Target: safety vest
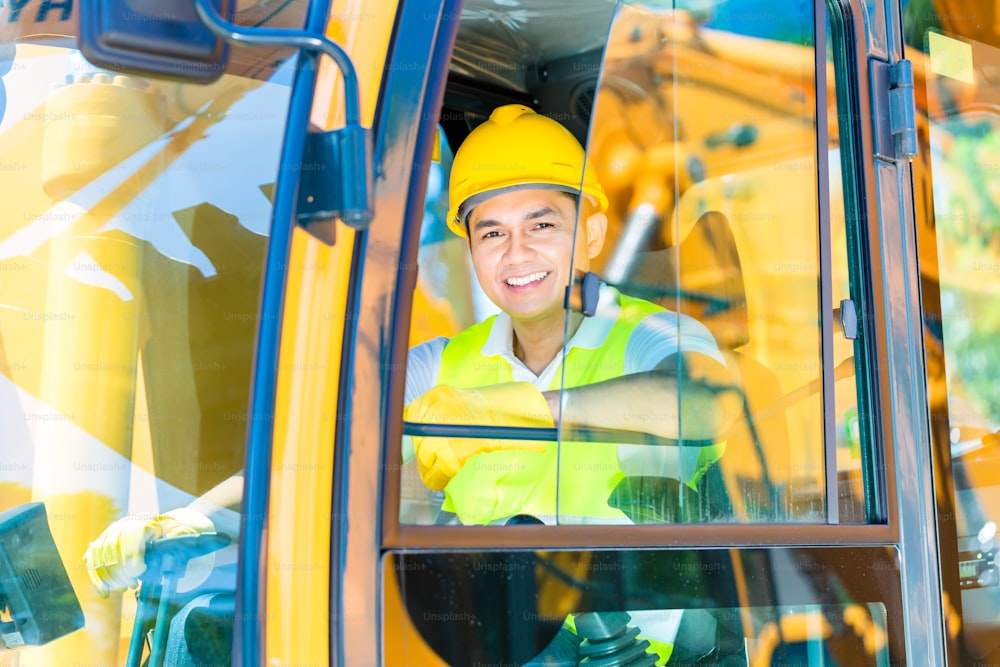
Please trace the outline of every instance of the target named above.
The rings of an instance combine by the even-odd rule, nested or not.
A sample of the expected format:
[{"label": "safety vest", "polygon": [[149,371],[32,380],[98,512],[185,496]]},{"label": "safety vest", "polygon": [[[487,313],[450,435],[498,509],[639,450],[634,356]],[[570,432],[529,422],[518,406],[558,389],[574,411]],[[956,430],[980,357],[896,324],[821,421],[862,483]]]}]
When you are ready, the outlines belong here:
[{"label": "safety vest", "polygon": [[[624,476],[618,462],[617,443],[565,442],[559,448],[555,442],[547,444],[544,452],[512,449],[481,453],[469,459],[445,488],[446,499],[442,509],[456,513],[463,524],[486,524],[515,515],[527,514],[537,517],[555,517],[558,512],[559,523],[628,523],[627,516],[606,502]],[[623,376],[625,351],[631,333],[643,319],[664,309],[645,300],[617,294],[620,314],[600,348],[572,348],[563,361],[563,373],[557,372],[549,390],[558,389],[562,378],[565,389],[592,384]],[[448,342],[443,351],[437,383],[462,388],[486,386],[514,381],[510,365],[501,355],[487,356],[481,353],[496,320],[494,316],[463,331]],[[692,487],[704,471],[721,456],[724,443],[703,450],[696,471],[687,481]]]}]

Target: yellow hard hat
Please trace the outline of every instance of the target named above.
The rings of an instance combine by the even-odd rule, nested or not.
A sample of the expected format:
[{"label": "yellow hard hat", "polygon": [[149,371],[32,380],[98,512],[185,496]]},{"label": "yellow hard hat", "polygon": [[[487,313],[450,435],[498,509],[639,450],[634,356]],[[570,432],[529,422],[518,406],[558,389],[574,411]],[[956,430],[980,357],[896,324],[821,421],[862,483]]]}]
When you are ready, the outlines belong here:
[{"label": "yellow hard hat", "polygon": [[489,119],[474,129],[461,145],[455,156],[450,177],[449,210],[446,222],[452,231],[462,237],[467,237],[465,218],[475,205],[503,191],[534,187],[557,189],[577,194],[581,192],[592,197],[602,213],[607,209],[608,201],[592,167],[586,162],[583,147],[564,126],[522,105],[512,104],[495,108]]}]

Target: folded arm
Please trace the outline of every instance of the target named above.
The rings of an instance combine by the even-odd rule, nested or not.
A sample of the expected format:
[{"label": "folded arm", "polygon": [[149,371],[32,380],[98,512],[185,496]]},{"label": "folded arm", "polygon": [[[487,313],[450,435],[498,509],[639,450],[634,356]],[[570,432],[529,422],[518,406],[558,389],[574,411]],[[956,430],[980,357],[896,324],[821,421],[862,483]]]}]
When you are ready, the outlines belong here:
[{"label": "folded arm", "polygon": [[732,374],[727,368],[707,356],[695,353],[670,356],[652,370],[623,376],[592,384],[563,390],[554,390],[543,393],[555,420],[568,427],[606,428],[642,432],[670,439],[705,440],[719,438],[739,413],[739,400]]}]

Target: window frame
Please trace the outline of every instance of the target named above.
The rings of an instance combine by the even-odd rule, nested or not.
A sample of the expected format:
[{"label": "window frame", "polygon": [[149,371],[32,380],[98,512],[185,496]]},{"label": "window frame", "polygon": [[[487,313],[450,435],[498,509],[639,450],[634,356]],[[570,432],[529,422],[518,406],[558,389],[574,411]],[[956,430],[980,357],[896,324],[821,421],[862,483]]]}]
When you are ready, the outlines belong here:
[{"label": "window frame", "polygon": [[[400,479],[398,463],[401,455],[402,400],[405,371],[391,375],[388,395],[392,401],[383,468],[382,542],[384,548],[508,548],[512,546],[566,548],[624,545],[684,547],[890,545],[901,539],[895,509],[896,490],[893,478],[884,473],[893,463],[891,424],[878,418],[884,411],[869,408],[871,449],[865,475],[866,507],[871,485],[882,513],[869,510],[869,516],[882,520],[866,524],[836,524],[837,477],[835,455],[834,414],[825,408],[833,403],[832,354],[833,318],[829,237],[830,225],[827,161],[819,159],[820,226],[822,259],[823,299],[824,418],[828,523],[729,523],[634,525],[571,526],[432,526],[399,524]],[[814,16],[816,35],[817,91],[825,91],[825,16],[830,13],[835,56],[840,57],[837,83],[846,87],[847,114],[840,100],[841,86],[837,88],[842,148],[851,148],[844,166],[845,204],[848,226],[855,222],[854,243],[849,243],[852,299],[861,307],[861,325],[854,358],[866,382],[864,396],[884,408],[883,397],[888,396],[885,374],[877,376],[877,360],[884,359],[884,346],[877,334],[885,317],[873,295],[880,286],[879,227],[867,222],[879,218],[874,198],[862,199],[861,193],[875,191],[873,171],[866,167],[864,156],[872,155],[872,130],[860,121],[870,117],[869,102],[861,93],[870,87],[866,69],[857,64],[864,58],[853,35],[866,34],[864,18],[851,3],[816,0]],[[395,322],[393,340],[397,341],[389,367],[404,369],[411,302],[407,299]],[[826,124],[826,96],[817,92],[817,157],[827,154],[829,139]],[[407,234],[400,254],[403,267],[415,267],[418,235]],[[411,295],[416,276],[401,272],[396,295]],[[436,132],[434,119],[424,118],[422,132]],[[490,432],[490,427],[468,427],[468,431]],[[871,463],[880,461],[887,467],[873,468]]]}]

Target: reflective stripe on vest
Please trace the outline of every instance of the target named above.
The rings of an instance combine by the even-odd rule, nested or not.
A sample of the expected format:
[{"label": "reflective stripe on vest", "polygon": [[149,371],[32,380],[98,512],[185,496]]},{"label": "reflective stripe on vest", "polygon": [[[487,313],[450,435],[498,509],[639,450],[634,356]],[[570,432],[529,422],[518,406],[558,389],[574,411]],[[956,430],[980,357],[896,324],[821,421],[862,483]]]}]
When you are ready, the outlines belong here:
[{"label": "reflective stripe on vest", "polygon": [[[442,509],[456,513],[464,524],[486,524],[518,514],[540,516],[557,514],[556,493],[560,523],[588,522],[593,519],[625,519],[621,511],[608,505],[607,500],[616,486],[624,477],[618,462],[617,443],[563,442],[561,449],[553,442],[542,452],[511,449],[481,453],[468,460],[445,488],[446,499]],[[549,390],[558,389],[562,378],[565,389],[595,383],[623,376],[625,350],[631,333],[644,318],[665,309],[647,301],[619,294],[620,315],[609,331],[603,345],[595,349],[573,347],[564,361],[564,372],[557,371]],[[436,384],[446,384],[460,388],[478,387],[514,381],[510,365],[501,355],[486,356],[481,353],[496,320],[494,316],[465,330],[449,341],[443,352]],[[722,443],[702,450],[697,467],[687,483],[693,486],[707,468],[721,456]]]}]

